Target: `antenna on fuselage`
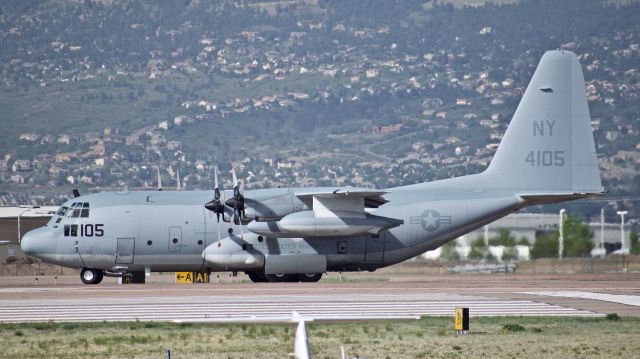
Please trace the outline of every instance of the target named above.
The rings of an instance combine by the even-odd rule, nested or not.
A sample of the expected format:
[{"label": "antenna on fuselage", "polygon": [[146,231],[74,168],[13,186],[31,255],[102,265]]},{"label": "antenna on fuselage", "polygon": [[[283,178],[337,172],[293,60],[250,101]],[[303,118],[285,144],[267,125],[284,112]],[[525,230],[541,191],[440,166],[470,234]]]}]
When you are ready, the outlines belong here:
[{"label": "antenna on fuselage", "polygon": [[78,189],[76,188],[77,189],[73,189],[72,191],[74,198],[76,198],[80,196],[81,195]]}]

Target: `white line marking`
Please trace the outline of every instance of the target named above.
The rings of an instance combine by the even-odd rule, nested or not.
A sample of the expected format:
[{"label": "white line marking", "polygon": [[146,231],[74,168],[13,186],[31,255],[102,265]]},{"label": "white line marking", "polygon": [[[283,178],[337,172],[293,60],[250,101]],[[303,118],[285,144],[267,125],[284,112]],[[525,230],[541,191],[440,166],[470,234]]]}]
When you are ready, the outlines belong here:
[{"label": "white line marking", "polygon": [[519,292],[522,294],[544,296],[560,297],[575,298],[590,299],[610,302],[634,306],[640,306],[640,296],[634,295],[607,294],[590,292],[574,291],[536,291],[534,292]]}]

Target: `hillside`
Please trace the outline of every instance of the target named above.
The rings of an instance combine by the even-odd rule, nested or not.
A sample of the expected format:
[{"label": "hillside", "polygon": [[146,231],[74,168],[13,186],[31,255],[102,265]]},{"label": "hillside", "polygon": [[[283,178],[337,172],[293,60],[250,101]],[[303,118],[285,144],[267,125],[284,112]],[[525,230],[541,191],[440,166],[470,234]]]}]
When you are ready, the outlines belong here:
[{"label": "hillside", "polygon": [[[253,188],[277,185],[354,185],[388,187],[480,171],[486,166],[543,51],[562,47],[576,52],[582,61],[604,179],[613,196],[637,196],[640,192],[638,132],[640,125],[640,37],[640,1],[551,0],[478,2],[448,1],[273,1],[49,1],[1,2],[0,8],[0,54],[2,81],[0,88],[0,127],[3,133],[0,155],[0,204],[29,201],[56,202],[73,187],[154,186],[156,166],[160,166],[166,185],[178,169],[188,188],[210,188],[212,167],[237,167]],[[580,205],[582,214],[597,214],[601,204]]]}]

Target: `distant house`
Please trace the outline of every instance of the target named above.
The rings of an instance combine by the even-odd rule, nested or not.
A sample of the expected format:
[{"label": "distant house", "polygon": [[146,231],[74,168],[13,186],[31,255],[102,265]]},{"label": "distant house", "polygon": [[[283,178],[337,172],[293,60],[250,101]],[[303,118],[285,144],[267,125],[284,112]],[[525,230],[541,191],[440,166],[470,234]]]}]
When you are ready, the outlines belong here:
[{"label": "distant house", "polygon": [[181,148],[181,142],[179,141],[169,141],[166,146],[167,148],[168,149],[173,151],[177,150]]},{"label": "distant house", "polygon": [[67,145],[71,143],[71,138],[69,135],[63,134],[58,137],[57,142],[61,144],[67,144]]},{"label": "distant house", "polygon": [[294,99],[299,100],[309,99],[309,95],[306,93],[296,92],[292,92],[288,94],[288,95]]},{"label": "distant house", "polygon": [[24,177],[20,175],[16,174],[10,176],[10,179],[12,182],[21,184],[24,183]]},{"label": "distant house", "polygon": [[57,163],[70,162],[71,160],[71,154],[69,153],[60,153],[55,155],[54,161]]},{"label": "distant house", "polygon": [[55,166],[51,166],[48,172],[51,177],[55,177],[61,173],[65,172],[65,170],[63,168]]},{"label": "distant house", "polygon": [[379,70],[377,69],[367,69],[365,73],[367,78],[374,78],[379,76]]},{"label": "distant house", "polygon": [[34,142],[32,141],[37,141],[40,137],[38,134],[34,133],[22,133],[19,138],[21,140],[29,141]]},{"label": "distant house", "polygon": [[387,133],[399,131],[403,126],[403,124],[395,124],[391,125],[386,125],[382,126],[374,127],[372,132],[375,133]]},{"label": "distant house", "polygon": [[12,168],[13,172],[19,172],[30,171],[31,169],[31,161],[27,160],[16,160],[13,165]]}]

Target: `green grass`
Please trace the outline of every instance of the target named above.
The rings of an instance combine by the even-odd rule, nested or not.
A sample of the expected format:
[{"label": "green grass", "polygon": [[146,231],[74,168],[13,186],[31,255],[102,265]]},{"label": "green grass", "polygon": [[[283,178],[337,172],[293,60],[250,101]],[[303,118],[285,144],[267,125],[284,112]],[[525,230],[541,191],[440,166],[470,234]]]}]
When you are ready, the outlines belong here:
[{"label": "green grass", "polygon": [[[381,321],[346,323],[307,323],[307,329],[312,352],[315,358],[334,358],[338,356],[340,345],[344,346],[349,355],[372,358],[553,358],[581,358],[634,357],[640,350],[640,344],[637,340],[640,330],[640,318],[620,318],[616,321],[599,318],[514,317],[471,317],[470,334],[456,335],[453,329],[453,318],[427,317],[416,321]],[[166,358],[166,350],[171,349],[174,358],[285,358],[293,349],[293,325],[253,324],[179,324],[159,322],[126,322],[72,323],[0,324],[0,340],[3,344],[0,358],[73,358],[80,357],[103,358]]]}]

